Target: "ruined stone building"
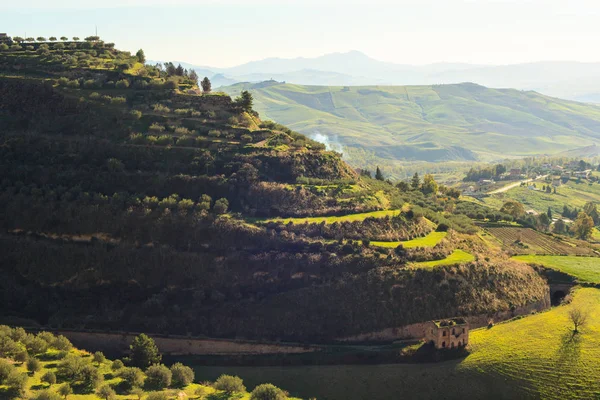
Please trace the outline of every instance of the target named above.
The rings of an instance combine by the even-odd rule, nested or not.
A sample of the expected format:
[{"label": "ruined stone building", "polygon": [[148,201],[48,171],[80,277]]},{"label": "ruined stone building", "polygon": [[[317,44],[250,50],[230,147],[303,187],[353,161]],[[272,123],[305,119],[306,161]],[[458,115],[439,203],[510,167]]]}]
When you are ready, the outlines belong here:
[{"label": "ruined stone building", "polygon": [[426,332],[425,338],[428,343],[432,343],[436,349],[451,349],[465,346],[468,344],[469,330],[469,323],[463,318],[454,318],[450,319],[431,321],[428,328],[426,328]]}]

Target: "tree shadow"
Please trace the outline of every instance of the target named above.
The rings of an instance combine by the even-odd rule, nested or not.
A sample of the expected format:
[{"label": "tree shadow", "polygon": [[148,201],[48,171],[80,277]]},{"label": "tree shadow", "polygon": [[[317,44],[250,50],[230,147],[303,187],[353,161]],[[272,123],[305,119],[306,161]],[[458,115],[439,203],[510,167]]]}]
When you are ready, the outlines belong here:
[{"label": "tree shadow", "polygon": [[[582,337],[580,333],[576,333],[572,330],[568,328],[561,336],[561,343],[557,353],[556,368],[562,371],[567,371],[571,369],[570,367],[577,363],[580,358]],[[558,375],[562,376],[563,374]]]},{"label": "tree shadow", "polygon": [[207,400],[223,400],[238,399],[244,396],[240,393],[235,393],[229,394],[225,392],[217,392],[209,394],[204,398]]}]

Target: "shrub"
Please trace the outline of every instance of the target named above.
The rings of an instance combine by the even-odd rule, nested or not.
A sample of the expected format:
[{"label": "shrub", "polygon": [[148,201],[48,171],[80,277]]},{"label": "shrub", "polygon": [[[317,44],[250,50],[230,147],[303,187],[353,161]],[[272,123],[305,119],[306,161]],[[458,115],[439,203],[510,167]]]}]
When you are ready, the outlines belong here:
[{"label": "shrub", "polygon": [[168,387],[171,385],[172,375],[171,371],[165,365],[159,364],[155,364],[146,369],[146,385],[151,388],[156,389],[163,389]]},{"label": "shrub", "polygon": [[178,387],[183,387],[188,385],[192,383],[194,379],[194,371],[190,367],[186,366],[181,363],[177,363],[172,365],[170,369],[172,374],[172,380],[173,386]]},{"label": "shrub", "polygon": [[97,395],[101,398],[107,400],[112,400],[116,399],[116,392],[108,385],[103,385],[98,391]]},{"label": "shrub", "polygon": [[89,98],[93,100],[97,100],[100,99],[101,95],[97,92],[92,92],[89,97]]},{"label": "shrub", "polygon": [[243,380],[236,376],[226,375],[222,375],[214,382],[214,388],[226,392],[228,395],[233,393],[238,392],[244,393],[246,389],[243,384]]},{"label": "shrub", "polygon": [[220,137],[221,135],[221,131],[217,130],[210,130],[208,133],[209,136],[216,137]]},{"label": "shrub", "polygon": [[130,116],[131,114],[132,118],[137,120],[141,119],[142,115],[142,112],[138,110],[134,110],[130,111]]},{"label": "shrub", "polygon": [[80,82],[77,80],[69,80],[66,86],[69,88],[76,89],[80,87]]},{"label": "shrub", "polygon": [[216,214],[224,214],[226,213],[229,206],[229,203],[227,199],[223,198],[216,200],[213,209]]},{"label": "shrub", "polygon": [[126,102],[126,98],[122,97],[115,97],[110,100],[111,104],[116,105],[121,104],[125,104]]},{"label": "shrub", "polygon": [[124,364],[121,360],[117,359],[113,361],[111,365],[111,369],[114,371],[118,371],[124,368]]},{"label": "shrub", "polygon": [[[96,352],[95,352],[92,359],[93,359],[93,362],[100,364],[104,363],[106,361],[106,357],[105,356],[102,352],[98,351]],[[115,160],[119,162],[121,161],[114,159],[109,159],[109,163],[111,160]]]},{"label": "shrub", "polygon": [[178,85],[176,81],[170,80],[169,80],[164,83],[164,88],[167,89],[177,89]]},{"label": "shrub", "polygon": [[7,44],[3,43],[0,44],[0,45],[0,51],[6,51],[10,48],[9,47]]},{"label": "shrub", "polygon": [[150,85],[147,81],[143,80],[135,80],[133,86],[134,88],[139,90],[143,90],[148,89],[148,88]]},{"label": "shrub", "polygon": [[252,136],[248,134],[245,134],[241,136],[241,139],[242,141],[247,143],[252,142]]},{"label": "shrub", "polygon": [[62,77],[58,79],[57,82],[59,86],[66,87],[68,85],[69,81],[69,79],[65,77]]},{"label": "shrub", "polygon": [[287,399],[286,393],[282,390],[271,384],[261,384],[254,389],[251,394],[250,399],[253,400],[283,400]]},{"label": "shrub", "polygon": [[171,145],[173,142],[173,140],[171,136],[167,135],[162,135],[157,138],[156,143],[157,145],[164,146]]},{"label": "shrub", "polygon": [[26,374],[21,373],[15,369],[14,369],[9,375],[5,381],[5,384],[12,395],[19,398],[23,398],[26,391],[28,378]]},{"label": "shrub", "polygon": [[171,110],[166,106],[159,103],[158,103],[154,105],[153,104],[153,109],[155,112],[164,113],[170,113]]},{"label": "shrub", "polygon": [[177,146],[192,147],[194,147],[196,144],[196,138],[189,136],[185,136],[187,137],[182,137],[177,139],[177,143],[176,141]]},{"label": "shrub", "polygon": [[144,382],[144,375],[141,369],[134,367],[125,367],[120,370],[119,375],[123,380],[123,385],[126,390],[130,390],[136,387],[141,387]]},{"label": "shrub", "polygon": [[174,129],[175,134],[184,135],[189,135],[193,133],[194,132],[184,127],[178,127]]},{"label": "shrub", "polygon": [[27,370],[34,373],[40,371],[41,367],[42,367],[40,362],[36,357],[32,357],[27,360],[26,365]]},{"label": "shrub", "polygon": [[145,136],[140,133],[132,133],[130,136],[129,141],[134,144],[145,144],[148,142]]},{"label": "shrub", "polygon": [[22,47],[20,45],[16,44],[15,44],[10,47],[10,49],[13,51],[18,51],[22,50]]},{"label": "shrub", "polygon": [[149,126],[149,131],[155,133],[160,133],[165,131],[165,127],[157,123],[152,123],[150,127]]},{"label": "shrub", "polygon": [[59,394],[46,389],[46,390],[39,391],[34,397],[31,398],[34,400],[62,400],[60,395]]},{"label": "shrub", "polygon": [[125,89],[129,88],[130,84],[128,80],[124,79],[123,79],[116,82],[115,87],[118,89]]},{"label": "shrub", "polygon": [[84,80],[83,87],[87,89],[101,88],[102,86],[102,84],[98,81],[90,79],[85,81]]},{"label": "shrub", "polygon": [[1,359],[0,360],[0,385],[2,385],[6,380],[7,379],[14,368],[11,363],[10,364],[7,360]]},{"label": "shrub", "polygon": [[68,396],[73,393],[73,391],[69,383],[65,383],[59,387],[58,392],[58,393],[66,399],[67,397]]},{"label": "shrub", "polygon": [[55,373],[51,371],[47,371],[41,378],[41,381],[50,384],[48,385],[52,385],[55,384],[57,380],[56,377]]},{"label": "shrub", "polygon": [[162,392],[151,392],[146,398],[146,400],[168,400],[168,397],[166,393]]}]

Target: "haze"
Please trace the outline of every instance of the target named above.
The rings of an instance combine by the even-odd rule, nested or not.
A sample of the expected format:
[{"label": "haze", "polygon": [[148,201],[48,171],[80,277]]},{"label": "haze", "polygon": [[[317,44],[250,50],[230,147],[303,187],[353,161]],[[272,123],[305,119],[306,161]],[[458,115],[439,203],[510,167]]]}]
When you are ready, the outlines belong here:
[{"label": "haze", "polygon": [[566,2],[559,0],[501,1],[479,0],[467,1],[449,0],[381,1],[360,2],[354,1],[184,1],[166,2],[132,0],[82,4],[76,1],[64,0],[50,3],[34,0],[25,4],[12,2],[0,5],[0,30],[15,35],[54,35],[81,36],[82,32],[93,34],[97,24],[99,34],[104,40],[118,42],[118,47],[134,51],[142,47],[150,60],[179,60],[198,65],[225,67],[270,57],[313,57],[328,53],[358,50],[378,60],[404,64],[424,64],[442,62],[456,62],[478,64],[511,64],[547,60],[566,60],[586,62],[600,62],[600,54],[595,50],[600,31],[597,21],[600,14],[600,2],[580,0]]}]

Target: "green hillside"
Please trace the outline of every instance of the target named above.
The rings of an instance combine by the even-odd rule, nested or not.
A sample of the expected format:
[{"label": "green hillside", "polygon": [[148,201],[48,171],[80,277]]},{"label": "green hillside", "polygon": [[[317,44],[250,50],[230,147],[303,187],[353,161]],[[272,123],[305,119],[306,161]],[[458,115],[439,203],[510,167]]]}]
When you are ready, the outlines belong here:
[{"label": "green hillside", "polygon": [[339,140],[348,161],[355,166],[374,168],[375,163],[382,165],[387,172],[393,172],[399,161],[461,161],[486,160],[516,156],[561,152],[600,141],[600,107],[548,97],[537,93],[506,89],[492,89],[469,83],[455,85],[343,87],[309,86],[278,83],[273,81],[256,84],[237,84],[223,89],[226,93],[237,94],[243,89],[251,90],[256,100],[256,108],[262,115],[310,136],[318,132],[329,137],[331,141]]}]

